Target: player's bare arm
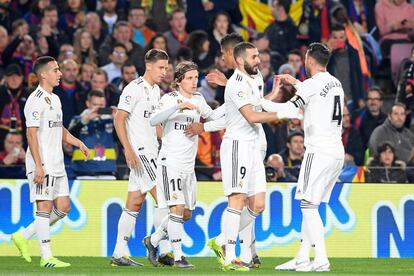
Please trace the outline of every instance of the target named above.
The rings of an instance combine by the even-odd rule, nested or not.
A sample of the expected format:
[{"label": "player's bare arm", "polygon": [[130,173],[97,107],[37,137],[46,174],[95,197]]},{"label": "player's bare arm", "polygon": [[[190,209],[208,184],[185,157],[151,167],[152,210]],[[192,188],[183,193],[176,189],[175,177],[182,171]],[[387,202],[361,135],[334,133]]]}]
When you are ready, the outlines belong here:
[{"label": "player's bare arm", "polygon": [[28,127],[27,130],[27,139],[31,154],[32,154],[35,164],[35,170],[34,181],[37,185],[41,185],[43,182],[45,177],[41,159],[40,154],[39,147],[38,134],[37,136],[38,131],[38,127]]},{"label": "player's bare arm", "polygon": [[127,136],[126,125],[126,119],[129,115],[129,113],[120,109],[119,108],[116,114],[115,113],[114,122],[114,126],[119,139],[121,143],[124,148],[125,156],[127,164],[130,169],[138,169],[142,166],[141,165],[136,154],[135,154]]},{"label": "player's bare arm", "polygon": [[85,144],[80,140],[75,137],[65,128],[63,128],[63,130],[62,141],[67,143],[71,145],[79,148],[82,152],[84,154],[85,160],[86,162],[89,158],[89,150]]},{"label": "player's bare arm", "polygon": [[252,124],[255,123],[266,123],[271,122],[277,119],[279,119],[278,118],[275,112],[257,112],[253,110],[252,105],[249,104],[244,106],[239,109],[240,112],[247,121]]},{"label": "player's bare arm", "polygon": [[207,82],[211,84],[215,84],[221,86],[226,86],[228,80],[227,79],[224,74],[220,71],[216,69],[216,70],[208,74],[207,74],[206,78]]}]

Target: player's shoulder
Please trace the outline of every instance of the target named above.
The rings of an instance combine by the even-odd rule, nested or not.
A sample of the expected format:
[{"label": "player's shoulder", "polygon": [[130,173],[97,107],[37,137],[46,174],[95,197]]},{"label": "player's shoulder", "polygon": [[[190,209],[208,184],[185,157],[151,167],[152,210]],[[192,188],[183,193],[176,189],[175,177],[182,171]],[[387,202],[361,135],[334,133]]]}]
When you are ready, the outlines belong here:
[{"label": "player's shoulder", "polygon": [[44,100],[42,100],[45,96],[45,92],[40,89],[36,89],[32,92],[31,92],[27,100],[27,102],[36,103],[40,103]]},{"label": "player's shoulder", "polygon": [[142,89],[143,85],[143,81],[141,77],[138,78],[132,81],[127,85],[124,87],[123,92],[134,91]]},{"label": "player's shoulder", "polygon": [[171,98],[179,97],[179,95],[177,91],[173,91],[171,92],[170,92],[164,95],[166,97],[173,97]]}]

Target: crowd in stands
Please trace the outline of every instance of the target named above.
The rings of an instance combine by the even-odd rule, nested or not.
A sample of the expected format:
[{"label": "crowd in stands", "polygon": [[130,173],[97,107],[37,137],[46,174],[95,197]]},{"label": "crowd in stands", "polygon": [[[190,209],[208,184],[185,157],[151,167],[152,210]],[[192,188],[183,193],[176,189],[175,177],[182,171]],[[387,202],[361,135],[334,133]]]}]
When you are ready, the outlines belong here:
[{"label": "crowd in stands", "polygon": [[[27,97],[37,86],[36,77],[33,73],[33,64],[38,56],[49,55],[58,60],[62,74],[60,85],[54,90],[62,102],[64,126],[92,150],[89,161],[84,162],[80,152],[68,145],[64,145],[65,162],[69,178],[125,179],[128,174],[121,147],[114,130],[113,117],[122,90],[126,85],[144,72],[144,54],[151,48],[165,49],[171,59],[166,77],[160,85],[162,93],[172,92],[174,67],[181,61],[192,60],[198,65],[200,72],[198,89],[213,109],[224,103],[224,87],[208,81],[207,75],[230,77],[233,71],[225,66],[220,49],[220,40],[229,33],[239,32],[259,49],[261,61],[260,70],[264,78],[265,92],[272,90],[274,74],[290,74],[303,82],[306,78],[304,55],[309,44],[318,41],[326,43],[333,52],[327,70],[340,80],[345,92],[346,106],[343,111],[343,141],[346,153],[346,166],[364,166],[366,182],[384,182],[397,183],[414,182],[414,111],[414,1],[406,0],[190,0],[0,0],[0,178],[25,178],[24,159],[26,147],[24,107]],[[266,172],[269,181],[297,181],[304,150],[303,122],[297,119],[275,121],[263,125],[267,139]],[[198,180],[221,180],[219,151],[224,131],[200,134],[196,166]],[[241,25],[243,18],[248,17],[251,24],[255,17],[238,7],[242,1],[249,1],[253,10],[256,3],[267,5],[272,18],[261,31],[255,24]],[[284,85],[277,100],[284,103],[295,94],[294,88]]]}]

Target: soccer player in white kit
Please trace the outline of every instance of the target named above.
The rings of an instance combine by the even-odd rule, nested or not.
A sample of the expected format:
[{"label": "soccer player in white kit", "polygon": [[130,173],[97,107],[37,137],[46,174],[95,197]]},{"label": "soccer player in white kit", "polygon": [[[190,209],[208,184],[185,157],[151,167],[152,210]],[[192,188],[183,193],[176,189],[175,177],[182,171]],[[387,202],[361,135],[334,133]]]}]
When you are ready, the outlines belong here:
[{"label": "soccer player in white kit", "polygon": [[[143,76],[138,78],[127,85],[124,89],[120,97],[117,112],[114,119],[114,123],[117,134],[124,148],[127,165],[131,169],[129,177],[128,188],[128,194],[126,202],[126,206],[119,219],[117,241],[111,261],[111,266],[140,266],[141,264],[135,262],[129,258],[125,257],[125,249],[129,238],[132,232],[135,228],[136,219],[140,209],[145,199],[147,192],[151,192],[152,196],[157,199],[155,186],[156,184],[156,163],[159,145],[157,137],[157,128],[149,124],[150,116],[157,106],[160,98],[160,90],[157,84],[165,77],[168,66],[168,57],[167,53],[161,50],[153,49],[146,53],[145,58],[146,70]],[[155,213],[154,219],[161,219],[168,214],[168,209],[164,208],[165,212],[162,215]],[[164,209],[158,208],[154,211],[161,211]]]},{"label": "soccer player in white kit", "polygon": [[[300,172],[295,198],[301,201],[301,208],[303,217],[301,235],[302,240],[300,250],[294,259],[274,268],[278,270],[293,270],[306,272],[313,271],[330,271],[330,266],[325,249],[324,230],[321,218],[318,212],[318,208],[321,202],[328,202],[333,188],[343,167],[344,159],[344,148],[341,140],[342,120],[344,101],[344,93],[341,83],[334,77],[327,72],[326,68],[330,55],[330,50],[322,43],[312,43],[307,50],[305,61],[305,66],[307,74],[310,78],[301,83],[289,75],[281,75],[280,79],[295,86],[297,90],[296,95],[288,102],[280,104],[262,100],[262,105],[265,110],[291,115],[297,113],[298,109],[304,108],[305,145],[306,149]],[[315,250],[315,257],[312,263],[309,259],[309,253],[312,245]]]},{"label": "soccer player in white kit", "polygon": [[196,203],[196,178],[194,169],[197,150],[198,136],[189,137],[185,135],[184,131],[189,123],[199,122],[201,117],[207,119],[212,115],[213,111],[200,93],[196,92],[198,79],[197,65],[192,62],[184,61],[177,65],[174,75],[174,81],[178,87],[177,91],[171,92],[163,96],[160,101],[158,110],[153,113],[150,120],[152,125],[162,124],[163,128],[162,146],[158,158],[158,176],[163,182],[157,184],[157,192],[160,206],[164,195],[164,202],[170,209],[170,215],[156,231],[153,235],[147,237],[143,240],[149,252],[148,259],[154,263],[155,249],[160,241],[168,234],[173,250],[176,268],[194,268],[183,255],[182,247],[183,222],[190,218]]},{"label": "soccer player in white kit", "polygon": [[63,125],[62,107],[59,97],[52,92],[54,87],[58,86],[62,74],[55,59],[49,56],[38,57],[34,64],[34,70],[39,80],[39,85],[30,95],[25,105],[24,112],[26,119],[28,143],[29,147],[26,154],[26,172],[30,188],[30,201],[36,203],[36,210],[35,221],[20,232],[13,234],[12,238],[25,260],[31,262],[27,247],[28,240],[36,233],[41,251],[40,267],[67,267],[71,265],[52,256],[50,244],[50,225],[65,217],[70,210],[69,186],[64,164],[62,142],[68,143],[79,148],[88,160],[89,156],[89,149],[78,139],[71,135]]}]

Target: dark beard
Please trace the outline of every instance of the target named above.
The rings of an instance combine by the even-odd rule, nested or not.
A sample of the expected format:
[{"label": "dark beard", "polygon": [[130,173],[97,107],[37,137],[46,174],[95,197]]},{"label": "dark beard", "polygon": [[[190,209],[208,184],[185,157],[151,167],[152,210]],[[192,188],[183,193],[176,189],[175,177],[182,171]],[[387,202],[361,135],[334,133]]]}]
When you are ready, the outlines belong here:
[{"label": "dark beard", "polygon": [[258,73],[257,66],[255,71],[255,69],[245,62],[244,64],[244,68],[247,74],[251,75],[255,75]]}]

